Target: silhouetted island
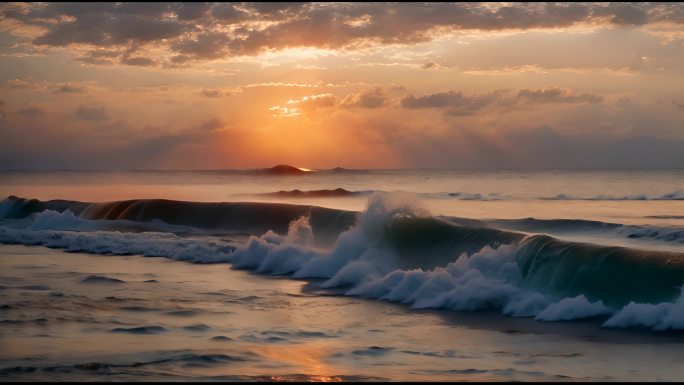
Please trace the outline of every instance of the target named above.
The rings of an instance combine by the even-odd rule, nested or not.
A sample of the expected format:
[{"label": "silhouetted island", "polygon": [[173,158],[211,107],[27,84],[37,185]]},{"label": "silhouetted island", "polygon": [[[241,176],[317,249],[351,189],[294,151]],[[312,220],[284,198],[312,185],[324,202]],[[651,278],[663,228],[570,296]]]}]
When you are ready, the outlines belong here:
[{"label": "silhouetted island", "polygon": [[372,191],[364,192],[366,191],[349,191],[342,188],[338,188],[333,190],[318,190],[304,191],[297,189],[289,191],[280,191],[272,193],[266,193],[261,195],[269,196],[290,197],[344,197],[351,196],[366,195],[372,193]]},{"label": "silhouetted island", "polygon": [[299,168],[290,165],[284,164],[280,164],[273,167],[265,169],[262,172],[269,175],[298,175],[307,174],[311,171],[305,171]]}]

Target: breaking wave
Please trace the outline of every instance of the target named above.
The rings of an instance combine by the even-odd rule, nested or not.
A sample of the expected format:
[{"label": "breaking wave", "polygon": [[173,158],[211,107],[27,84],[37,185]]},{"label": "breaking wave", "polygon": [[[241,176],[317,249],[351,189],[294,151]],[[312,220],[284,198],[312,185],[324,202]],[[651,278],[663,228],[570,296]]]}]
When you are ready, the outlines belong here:
[{"label": "breaking wave", "polygon": [[[242,203],[203,203],[145,200],[97,204],[61,201],[42,202],[11,197],[0,206],[4,217],[24,222],[22,226],[7,226],[7,218],[0,226],[0,243],[40,245],[73,251],[103,254],[139,254],[203,263],[228,262],[236,269],[246,269],[269,275],[289,275],[295,278],[322,278],[321,288],[336,288],[348,295],[399,302],[418,309],[432,308],[462,311],[493,310],[515,317],[531,317],[540,321],[556,321],[586,318],[601,318],[603,327],[641,327],[657,330],[684,329],[684,253],[644,250],[564,241],[545,235],[530,235],[471,224],[458,224],[434,217],[409,196],[398,194],[373,194],[362,214],[306,206]],[[264,228],[268,229],[240,243],[213,236],[184,236],[168,232],[139,233],[101,230],[103,221],[147,221],[160,220],[172,225],[208,227],[254,232]],[[321,245],[320,234],[336,236],[333,244]]]}]

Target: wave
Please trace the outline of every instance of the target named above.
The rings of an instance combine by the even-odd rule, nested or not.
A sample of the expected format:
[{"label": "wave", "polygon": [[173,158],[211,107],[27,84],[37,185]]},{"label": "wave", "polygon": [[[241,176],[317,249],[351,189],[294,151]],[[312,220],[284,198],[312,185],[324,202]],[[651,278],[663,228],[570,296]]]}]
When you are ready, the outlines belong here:
[{"label": "wave", "polygon": [[[298,218],[305,216],[316,230],[319,241],[333,240],[342,232],[353,225],[358,213],[349,211],[324,208],[313,206],[272,203],[221,202],[215,203],[177,201],[161,199],[145,199],[98,203],[59,200],[43,201],[10,196],[0,204],[0,218],[16,219],[51,211],[57,214],[68,214],[55,216],[47,213],[37,218],[47,226],[52,219],[62,225],[69,221],[73,230],[87,230],[76,226],[93,226],[92,222],[82,222],[81,219],[116,221],[121,225],[130,224],[122,221],[150,224],[155,221],[174,226],[180,226],[179,231],[188,227],[239,232],[254,234],[261,234],[269,230],[281,233],[286,232],[290,223]],[[41,223],[33,222],[36,229]]]},{"label": "wave", "polygon": [[[271,229],[237,244],[211,236],[186,238],[170,233],[131,233],[96,230],[87,226],[78,231],[65,231],[27,226],[23,228],[0,227],[0,242],[36,245],[100,254],[135,254],[164,257],[201,263],[228,262],[235,269],[247,269],[264,274],[324,279],[319,287],[343,290],[344,294],[404,303],[414,308],[433,308],[466,311],[493,309],[514,317],[532,317],[540,321],[555,321],[593,317],[604,318],[604,327],[648,327],[656,330],[684,329],[684,253],[645,250],[564,241],[545,235],[530,235],[471,224],[456,224],[433,216],[412,197],[400,194],[373,194],[361,215],[333,210],[316,211],[307,206],[177,202],[158,200],[131,201],[97,204],[29,201],[14,197],[3,210],[11,217],[41,207],[65,208],[63,213],[33,213],[34,222],[43,214],[67,216],[76,214],[66,210],[81,208],[77,221],[91,221],[95,218],[145,220],[162,216],[177,223],[196,222],[205,225],[242,223],[239,215],[263,215],[246,221],[250,226],[261,220],[270,225],[274,220],[268,215],[282,216],[277,221],[293,218],[282,231]],[[325,231],[331,227],[316,226],[315,215],[323,216],[319,221],[345,217],[350,225],[343,230],[339,222],[333,226],[339,233],[331,247],[324,248],[317,244],[318,230]],[[202,215],[224,215],[231,218],[203,218]]]},{"label": "wave", "polygon": [[[401,268],[401,258],[383,245],[377,230],[391,228],[397,219],[424,218],[409,207],[398,207],[374,197],[356,227],[342,234],[332,251],[318,254],[299,242],[272,234],[251,238],[247,245],[238,248],[229,259],[235,269],[248,269],[267,274],[290,274],[296,278],[326,278],[321,287],[347,287],[344,294],[406,303],[415,308],[435,308],[465,311],[496,309],[507,315],[529,317],[542,321],[553,321],[595,317],[610,317],[602,324],[607,327],[647,326],[656,329],[684,329],[684,298],[681,287],[684,282],[684,253],[659,252],[562,241],[546,236],[534,236],[495,247],[487,246],[472,254],[465,253],[453,255],[453,261],[442,267],[427,268],[432,264],[412,269]],[[299,232],[308,225],[302,221],[294,223],[291,232]],[[639,317],[631,316],[635,308],[644,310],[646,314]],[[644,319],[652,320],[646,326]]]},{"label": "wave", "polygon": [[684,229],[680,226],[664,226],[632,225],[577,219],[538,219],[534,218],[512,219],[480,220],[474,220],[466,218],[444,217],[454,223],[487,226],[517,231],[553,234],[603,234],[632,239],[655,240],[665,242],[684,243]]},{"label": "wave", "polygon": [[539,198],[546,200],[587,200],[610,201],[621,201],[644,200],[684,200],[684,190],[678,190],[673,192],[660,195],[652,195],[642,194],[627,196],[612,196],[602,195],[586,197],[561,194],[555,196]]}]

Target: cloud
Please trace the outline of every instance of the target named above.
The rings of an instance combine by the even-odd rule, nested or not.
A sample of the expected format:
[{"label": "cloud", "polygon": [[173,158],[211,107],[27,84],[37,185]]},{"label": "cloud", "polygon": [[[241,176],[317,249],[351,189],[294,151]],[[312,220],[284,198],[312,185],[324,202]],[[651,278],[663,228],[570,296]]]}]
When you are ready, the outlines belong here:
[{"label": "cloud", "polygon": [[195,21],[201,19],[205,17],[211,6],[209,3],[196,2],[198,3],[183,3],[177,11],[176,13],[178,20],[189,21]]},{"label": "cloud", "polygon": [[108,119],[105,108],[103,107],[98,108],[94,107],[79,106],[76,110],[75,114],[79,119],[87,121],[100,121]]},{"label": "cloud", "polygon": [[449,91],[419,96],[409,95],[403,98],[400,103],[403,108],[412,109],[432,108],[443,109],[447,109],[450,115],[469,115],[486,107],[496,104],[502,100],[502,95],[507,92],[506,89],[478,95],[466,95],[459,91]]},{"label": "cloud", "polygon": [[110,51],[112,50],[92,50],[87,52],[84,56],[78,57],[77,60],[87,64],[99,65],[110,64],[114,63],[114,59],[120,56],[121,52],[118,50]]},{"label": "cloud", "polygon": [[327,93],[323,94],[319,94],[306,96],[296,99],[292,99],[288,100],[285,106],[276,105],[269,108],[272,112],[272,116],[277,117],[292,117],[302,115],[302,112],[313,113],[322,108],[331,107],[337,105],[337,99],[334,95]]},{"label": "cloud", "polygon": [[43,115],[47,113],[45,111],[43,108],[36,106],[31,106],[26,108],[25,108],[15,111],[19,114],[25,117],[33,118],[34,117],[38,117]]},{"label": "cloud", "polygon": [[539,103],[600,103],[603,101],[603,97],[599,95],[587,93],[582,93],[578,94],[571,90],[552,87],[551,88],[531,90],[527,89],[520,90],[517,94],[518,98],[528,101]]},{"label": "cloud", "polygon": [[229,25],[244,20],[246,13],[242,11],[235,8],[232,4],[228,3],[217,3],[212,6],[210,13],[212,17],[218,21]]},{"label": "cloud", "polygon": [[218,89],[203,89],[200,91],[200,95],[211,98],[218,98],[231,95],[230,94],[230,92],[223,91]]},{"label": "cloud", "polygon": [[13,89],[23,89],[32,88],[36,86],[36,83],[31,78],[25,80],[23,79],[15,79],[9,80],[5,82],[6,85]]},{"label": "cloud", "polygon": [[[297,47],[310,47],[339,49],[363,43],[386,44],[406,44],[429,40],[441,34],[457,31],[496,31],[565,28],[581,24],[611,26],[641,26],[655,24],[684,25],[684,6],[680,4],[638,3],[623,4],[605,3],[520,3],[516,4],[444,3],[273,3],[212,4],[200,3],[120,3],[98,4],[56,3],[43,4],[35,3],[16,8],[7,6],[0,12],[9,22],[10,31],[22,26],[39,28],[42,32],[31,42],[38,46],[67,46],[75,44],[104,48],[122,48],[132,45],[147,44],[162,48],[166,53],[165,58],[154,58],[158,65],[169,63],[182,64],[190,61],[258,54],[265,51]],[[109,57],[91,54],[81,57],[82,61],[92,64],[109,64]]]},{"label": "cloud", "polygon": [[609,18],[612,23],[618,25],[642,25],[648,23],[648,14],[646,9],[636,4],[614,4],[616,3],[607,5],[603,8],[599,8],[595,11],[596,15],[603,15]]},{"label": "cloud", "polygon": [[53,93],[59,94],[62,93],[82,93],[86,91],[85,85],[77,83],[69,83],[63,82],[53,83],[45,81],[37,81],[30,77],[23,79],[14,79],[6,81],[4,85],[11,89],[22,90],[22,89],[43,90],[47,90]]},{"label": "cloud", "polygon": [[681,102],[676,99],[672,99],[671,103],[673,108],[680,111],[684,111],[684,102]]},{"label": "cloud", "polygon": [[431,62],[427,62],[421,65],[420,67],[424,69],[438,69],[442,67],[438,64],[434,62],[430,61]]},{"label": "cloud", "polygon": [[212,119],[206,122],[200,126],[201,131],[202,130],[209,131],[216,131],[222,129],[225,125],[225,123],[221,120],[217,118],[212,118]]},{"label": "cloud", "polygon": [[387,103],[388,99],[385,95],[381,87],[375,87],[375,88],[363,90],[358,93],[349,95],[343,100],[342,105],[344,107],[351,108],[355,107],[366,108],[377,108],[385,106]]},{"label": "cloud", "polygon": [[532,104],[549,103],[601,103],[604,99],[600,95],[588,93],[577,93],[573,90],[550,87],[541,89],[522,89],[512,96],[508,90],[498,90],[487,93],[467,95],[460,91],[449,91],[419,96],[408,95],[401,99],[400,103],[403,108],[410,109],[423,109],[427,108],[444,109],[450,114],[455,116],[470,115],[480,110],[490,107],[498,107],[507,110]]},{"label": "cloud", "polygon": [[141,57],[128,57],[126,56],[121,59],[120,63],[122,64],[134,66],[151,66],[156,64],[157,63],[153,60],[149,58]]},{"label": "cloud", "polygon": [[194,37],[182,39],[175,42],[170,46],[176,55],[176,62],[183,62],[191,60],[206,59],[216,59],[228,55],[231,41],[230,37],[226,33],[212,32],[205,32]]},{"label": "cloud", "polygon": [[86,87],[70,84],[60,84],[55,87],[52,92],[55,93],[80,93],[84,92],[85,88]]},{"label": "cloud", "polygon": [[73,21],[61,22],[48,29],[47,33],[33,40],[35,45],[58,46],[66,46],[78,43],[87,44],[95,46],[107,46],[156,41],[180,36],[186,28],[178,22],[136,15],[125,14],[121,15],[112,15],[102,12],[100,13],[91,13],[79,16]]}]

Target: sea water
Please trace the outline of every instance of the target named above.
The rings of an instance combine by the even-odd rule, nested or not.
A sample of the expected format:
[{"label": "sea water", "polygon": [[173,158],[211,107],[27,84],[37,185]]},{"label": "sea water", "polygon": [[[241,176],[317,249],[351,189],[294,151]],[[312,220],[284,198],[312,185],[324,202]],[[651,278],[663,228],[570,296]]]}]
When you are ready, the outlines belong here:
[{"label": "sea water", "polygon": [[262,170],[1,172],[0,195],[8,197],[0,205],[0,286],[0,345],[0,375],[7,379],[72,379],[365,380],[564,380],[679,379],[684,376],[679,360],[684,350],[684,295],[684,170],[558,171],[352,170],[337,169],[275,175]]}]

